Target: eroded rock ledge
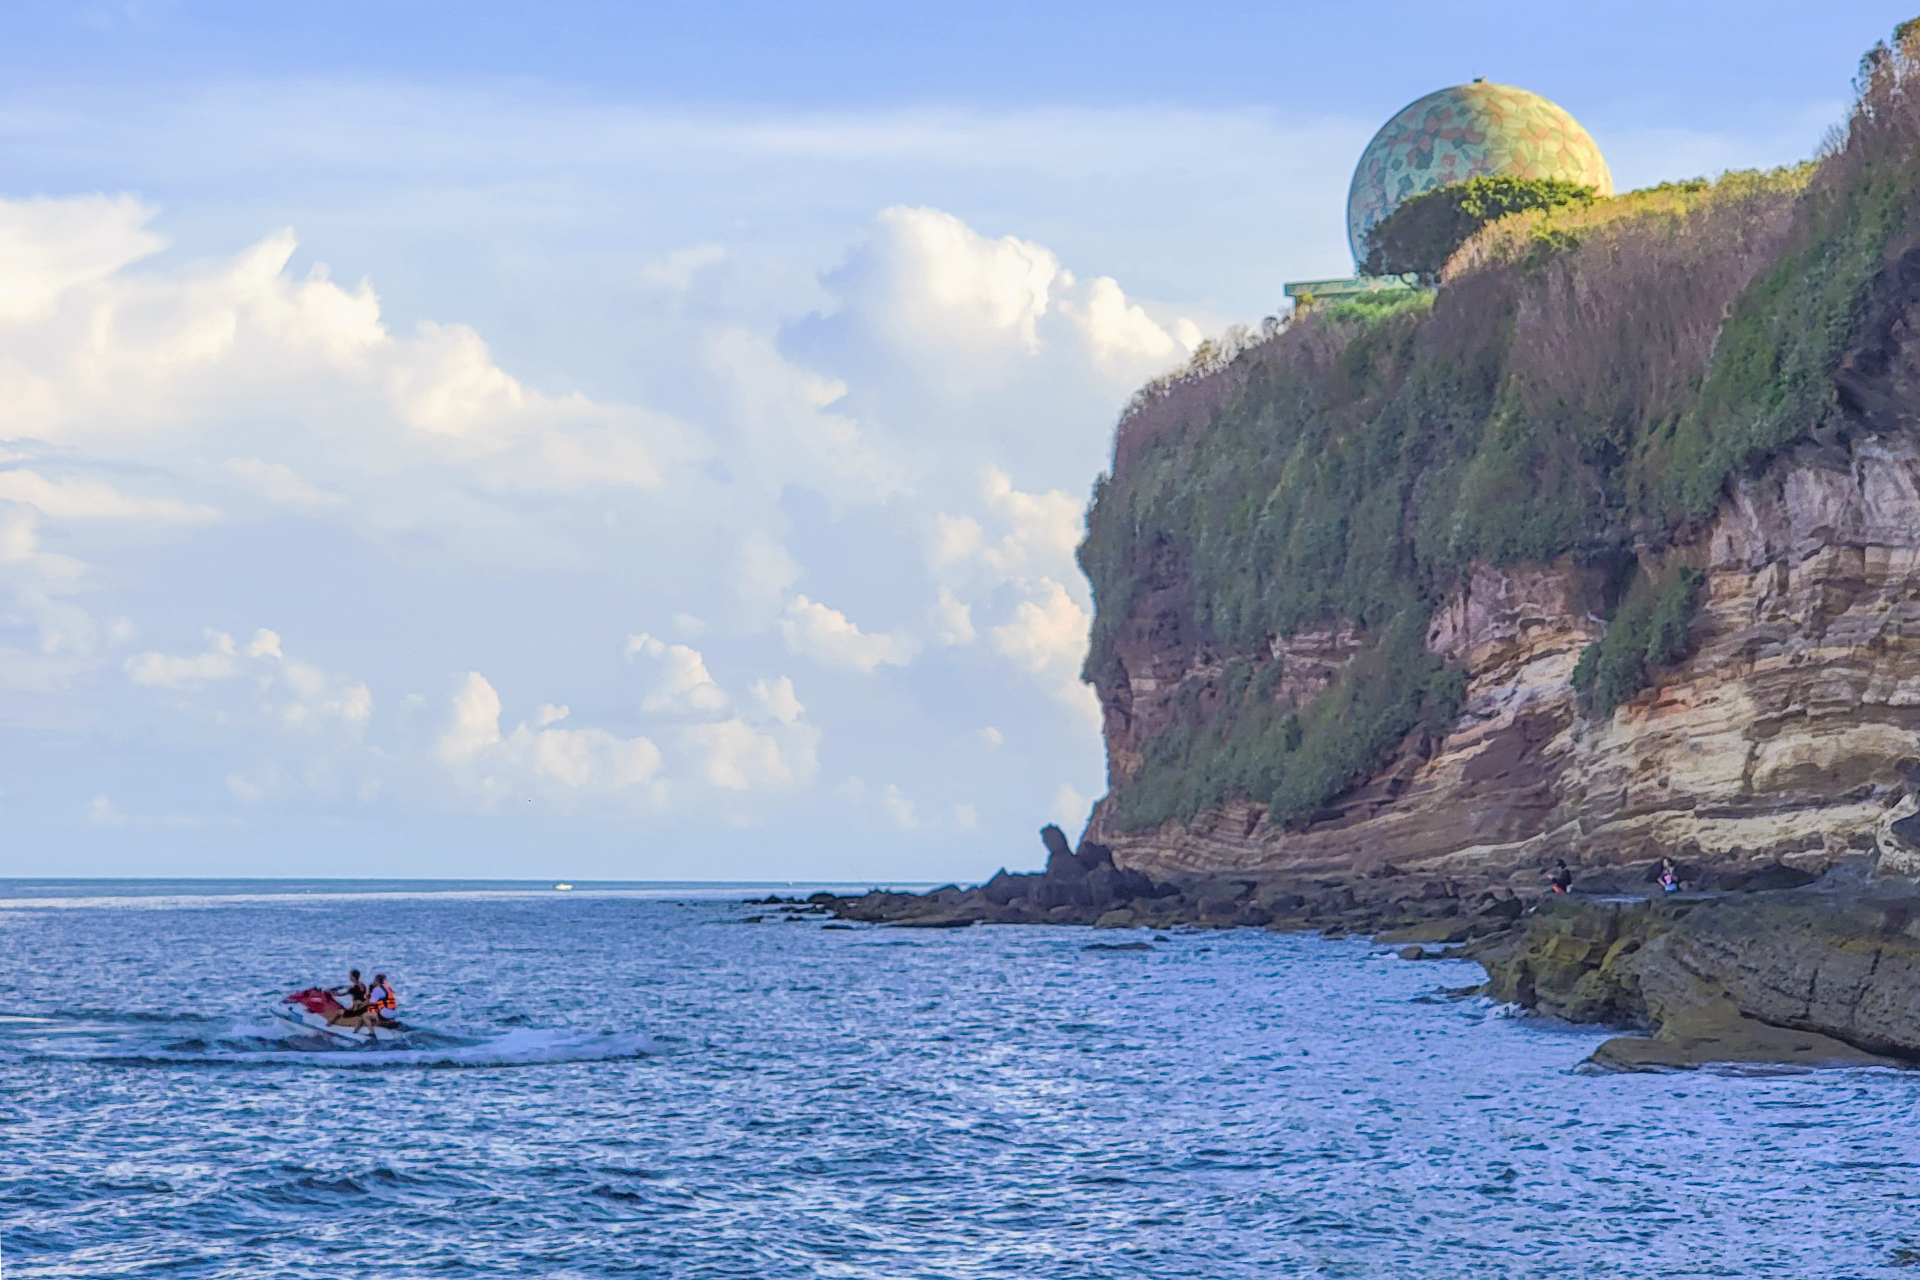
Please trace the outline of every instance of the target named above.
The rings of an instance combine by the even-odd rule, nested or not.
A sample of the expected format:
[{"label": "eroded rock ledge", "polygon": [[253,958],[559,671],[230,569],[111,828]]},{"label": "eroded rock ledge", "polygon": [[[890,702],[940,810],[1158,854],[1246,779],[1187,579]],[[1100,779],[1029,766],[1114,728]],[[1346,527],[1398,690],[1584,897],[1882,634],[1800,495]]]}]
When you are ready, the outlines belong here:
[{"label": "eroded rock ledge", "polygon": [[1555,896],[1536,905],[1521,929],[1477,950],[1474,956],[1489,972],[1488,994],[1573,1021],[1631,1026],[1642,1034],[1609,1040],[1589,1059],[1595,1067],[1634,1070],[1678,1069],[1712,1063],[1779,1063],[1815,1066],[1920,1063],[1920,896],[1910,882],[1850,883],[1845,873],[1797,890],[1664,900],[1612,901]]}]

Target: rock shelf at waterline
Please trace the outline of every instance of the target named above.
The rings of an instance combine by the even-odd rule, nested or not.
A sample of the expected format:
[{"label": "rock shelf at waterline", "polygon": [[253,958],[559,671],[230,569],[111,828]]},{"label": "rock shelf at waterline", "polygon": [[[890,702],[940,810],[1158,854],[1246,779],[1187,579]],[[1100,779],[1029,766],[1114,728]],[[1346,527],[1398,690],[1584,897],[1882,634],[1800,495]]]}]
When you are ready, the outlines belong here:
[{"label": "rock shelf at waterline", "polygon": [[1864,858],[1818,878],[1784,864],[1728,875],[1681,865],[1690,892],[1666,896],[1654,889],[1655,866],[1615,868],[1577,880],[1572,894],[1532,894],[1504,885],[1401,874],[1389,864],[1373,875],[1220,876],[1156,880],[1140,871],[1115,866],[1110,851],[1091,841],[1075,852],[1057,827],[1041,832],[1049,857],[1042,873],[998,875],[972,889],[951,885],[921,895],[873,890],[858,897],[816,893],[803,903],[767,898],[788,919],[817,915],[889,927],[935,929],[987,924],[1088,925],[1104,929],[1243,928],[1370,936],[1410,960],[1437,958],[1476,960],[1490,977],[1476,992],[1569,1022],[1610,1025],[1635,1033],[1608,1040],[1587,1062],[1595,1070],[1674,1070],[1713,1064],[1781,1064],[1803,1066],[1910,1065],[1920,1061],[1920,886],[1899,877],[1868,878]]}]

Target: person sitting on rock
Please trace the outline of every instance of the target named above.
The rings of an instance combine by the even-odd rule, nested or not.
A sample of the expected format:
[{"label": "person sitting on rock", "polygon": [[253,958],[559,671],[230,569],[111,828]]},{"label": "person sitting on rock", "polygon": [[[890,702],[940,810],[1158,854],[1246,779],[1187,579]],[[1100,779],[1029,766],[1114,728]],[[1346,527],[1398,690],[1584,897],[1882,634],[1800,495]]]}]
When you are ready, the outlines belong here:
[{"label": "person sitting on rock", "polygon": [[1556,859],[1555,867],[1551,875],[1550,883],[1552,892],[1563,894],[1570,892],[1572,882],[1572,878],[1570,870],[1562,859]]},{"label": "person sitting on rock", "polygon": [[1679,891],[1680,885],[1677,869],[1671,857],[1663,857],[1658,876],[1658,882],[1665,893],[1674,893]]}]

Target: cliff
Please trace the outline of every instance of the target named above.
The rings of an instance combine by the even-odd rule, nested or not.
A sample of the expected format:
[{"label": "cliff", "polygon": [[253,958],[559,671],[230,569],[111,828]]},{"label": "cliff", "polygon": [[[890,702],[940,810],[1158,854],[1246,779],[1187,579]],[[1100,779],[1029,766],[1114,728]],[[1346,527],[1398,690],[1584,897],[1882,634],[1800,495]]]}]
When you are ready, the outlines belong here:
[{"label": "cliff", "polygon": [[1497,222],[1457,254],[1439,290],[1309,315],[1145,390],[1120,423],[1112,472],[1097,487],[1082,555],[1098,610],[1086,674],[1103,701],[1110,784],[1086,831],[1121,866],[1160,876],[1413,873],[1532,885],[1556,857],[1591,871],[1672,855],[1722,876],[1780,861],[1817,872],[1869,849],[1920,865],[1920,845],[1887,835],[1920,755],[1920,91],[1920,67],[1906,50],[1876,51],[1844,141],[1815,165],[1670,187]]}]

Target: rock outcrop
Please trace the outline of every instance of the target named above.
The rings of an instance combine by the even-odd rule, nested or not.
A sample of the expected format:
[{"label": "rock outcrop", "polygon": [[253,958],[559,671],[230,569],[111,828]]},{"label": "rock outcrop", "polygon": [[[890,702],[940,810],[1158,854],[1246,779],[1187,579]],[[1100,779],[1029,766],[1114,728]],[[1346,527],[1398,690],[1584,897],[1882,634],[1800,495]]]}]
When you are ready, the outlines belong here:
[{"label": "rock outcrop", "polygon": [[1630,902],[1556,896],[1540,902],[1520,932],[1495,940],[1474,955],[1489,970],[1488,994],[1564,1019],[1635,1027],[1648,1034],[1608,1040],[1593,1056],[1595,1066],[1634,1070],[1683,1068],[1712,1063],[1788,1063],[1813,1066],[1920,1062],[1920,900],[1910,886],[1885,882],[1870,887],[1824,884],[1796,890]]},{"label": "rock outcrop", "polygon": [[[1111,795],[1095,810],[1086,838],[1112,849],[1116,863],[1155,875],[1363,873],[1387,861],[1417,873],[1526,878],[1558,856],[1580,869],[1612,866],[1669,853],[1733,870],[1778,860],[1816,872],[1877,845],[1890,871],[1920,871],[1920,842],[1888,838],[1886,818],[1920,755],[1920,447],[1905,438],[1873,436],[1806,447],[1737,485],[1713,519],[1664,556],[1705,570],[1704,600],[1692,626],[1692,655],[1604,721],[1582,717],[1569,678],[1583,649],[1603,633],[1604,566],[1478,567],[1433,616],[1427,648],[1466,670],[1469,690],[1455,725],[1438,741],[1409,740],[1376,775],[1306,823],[1275,825],[1254,800],[1229,801],[1185,822],[1139,832],[1119,828]],[[1213,680],[1231,656],[1190,647],[1168,620],[1179,582],[1169,569],[1153,591],[1142,591],[1116,645],[1120,677],[1103,688],[1111,790],[1118,795],[1137,772],[1143,744],[1170,722],[1181,689]],[[1283,663],[1280,698],[1321,687],[1364,638],[1336,630],[1282,638],[1252,660]]]}]

